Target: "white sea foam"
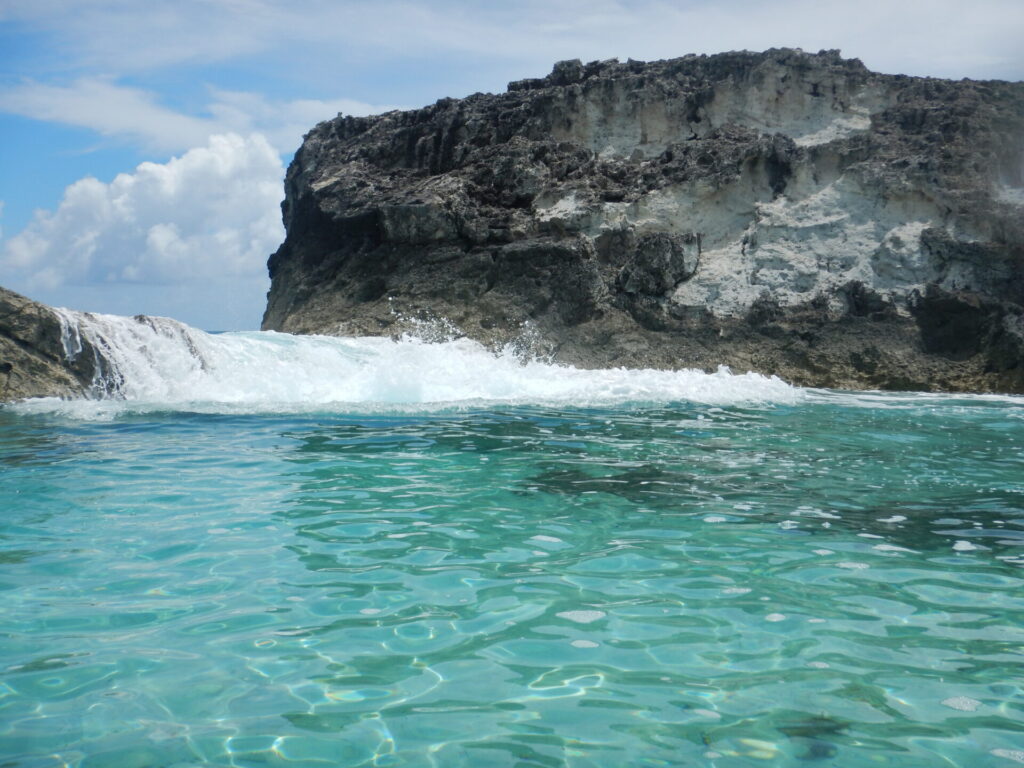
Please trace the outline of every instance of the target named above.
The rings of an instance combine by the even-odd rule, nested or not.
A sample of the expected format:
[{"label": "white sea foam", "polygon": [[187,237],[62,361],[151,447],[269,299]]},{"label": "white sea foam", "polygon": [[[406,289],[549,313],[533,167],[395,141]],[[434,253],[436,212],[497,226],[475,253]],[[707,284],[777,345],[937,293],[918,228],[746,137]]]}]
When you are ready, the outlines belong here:
[{"label": "white sea foam", "polygon": [[104,373],[95,380],[92,400],[86,401],[33,400],[15,407],[22,411],[56,412],[81,418],[109,418],[126,411],[187,410],[235,413],[258,412],[438,406],[467,407],[506,404],[594,406],[691,401],[716,405],[801,402],[804,392],[776,378],[751,373],[734,374],[723,368],[710,374],[694,370],[667,371],[622,369],[585,370],[534,360],[524,362],[511,349],[495,354],[469,339],[432,343],[413,338],[342,338],[259,332],[209,334],[165,318],[111,316],[61,311],[67,354],[82,354],[82,339],[99,351]]},{"label": "white sea foam", "polygon": [[1024,406],[1024,395],[923,392],[886,392],[875,390],[866,390],[860,391],[846,390],[804,389],[805,401],[809,403],[848,407],[897,410],[914,409],[938,405],[945,407],[974,407],[987,403]]}]

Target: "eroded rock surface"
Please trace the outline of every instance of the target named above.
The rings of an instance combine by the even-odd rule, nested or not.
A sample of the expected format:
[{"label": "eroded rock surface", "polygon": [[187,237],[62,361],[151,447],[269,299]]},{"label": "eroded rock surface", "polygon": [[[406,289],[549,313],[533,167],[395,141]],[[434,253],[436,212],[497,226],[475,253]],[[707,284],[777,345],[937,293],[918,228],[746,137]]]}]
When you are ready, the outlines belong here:
[{"label": "eroded rock surface", "polygon": [[36,397],[81,397],[87,392],[94,377],[97,358],[94,350],[62,321],[61,315],[54,309],[0,287],[0,402]]},{"label": "eroded rock surface", "polygon": [[484,343],[502,344],[528,331],[557,359],[583,366],[716,367],[775,373],[797,383],[862,388],[1024,391],[1024,83],[951,81],[876,74],[837,53],[772,50],[651,62],[561,62],[547,78],[510,83],[508,93],[442,100],[424,109],[365,118],[339,117],[312,129],[288,171],[283,209],[288,238],[269,262],[272,284],[263,328],[303,333],[396,334],[420,317],[444,318]]}]

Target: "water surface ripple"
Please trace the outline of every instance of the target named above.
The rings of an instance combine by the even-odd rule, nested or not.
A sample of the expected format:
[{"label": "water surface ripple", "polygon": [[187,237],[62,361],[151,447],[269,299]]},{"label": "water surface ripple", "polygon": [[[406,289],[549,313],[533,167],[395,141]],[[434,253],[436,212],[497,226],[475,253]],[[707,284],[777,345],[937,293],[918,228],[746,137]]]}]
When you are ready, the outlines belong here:
[{"label": "water surface ripple", "polygon": [[1016,400],[811,393],[805,402],[757,406],[690,404],[555,409],[521,405],[454,412],[270,414],[123,413],[106,422],[79,421],[56,414],[0,410],[0,672],[0,764],[17,768],[187,766],[721,766],[1008,766],[1024,763],[1024,410]]}]

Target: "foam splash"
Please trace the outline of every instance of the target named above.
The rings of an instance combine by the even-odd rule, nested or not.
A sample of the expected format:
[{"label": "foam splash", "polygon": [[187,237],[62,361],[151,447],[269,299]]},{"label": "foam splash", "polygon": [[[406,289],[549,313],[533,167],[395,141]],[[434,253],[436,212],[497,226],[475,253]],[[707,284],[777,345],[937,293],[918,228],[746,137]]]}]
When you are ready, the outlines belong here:
[{"label": "foam splash", "polygon": [[1021,418],[1024,413],[1024,396],[1011,394],[927,392],[899,391],[803,389],[804,402],[830,406],[890,410],[907,410],[941,406],[946,409],[983,407],[987,405],[996,407],[1011,405],[1018,407],[1006,413],[1009,418]]},{"label": "foam splash", "polygon": [[119,413],[158,410],[191,410],[209,412],[294,412],[372,407],[481,406],[504,404],[595,406],[693,401],[715,405],[800,402],[804,392],[776,378],[751,373],[736,375],[723,368],[712,374],[694,370],[667,371],[626,369],[585,370],[534,360],[524,361],[510,348],[496,354],[469,339],[429,342],[415,338],[343,338],[260,332],[209,334],[166,318],[112,316],[61,311],[68,357],[81,353],[83,340],[92,345],[103,359],[89,401],[32,400],[13,407],[26,412],[55,412],[82,418],[109,418]]}]

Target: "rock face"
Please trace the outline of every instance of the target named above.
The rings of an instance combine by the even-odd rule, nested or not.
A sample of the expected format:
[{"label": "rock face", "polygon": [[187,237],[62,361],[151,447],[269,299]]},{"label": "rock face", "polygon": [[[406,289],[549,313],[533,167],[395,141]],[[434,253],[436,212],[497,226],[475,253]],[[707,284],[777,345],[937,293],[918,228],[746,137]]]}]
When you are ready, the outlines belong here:
[{"label": "rock face", "polygon": [[93,380],[99,355],[70,329],[59,313],[51,308],[0,287],[0,402],[45,396],[68,397],[84,396]]},{"label": "rock face", "polygon": [[288,170],[283,211],[288,238],[269,262],[272,284],[263,328],[302,333],[396,334],[425,318],[445,318],[461,332],[489,344],[503,344],[526,333],[559,360],[585,366],[729,367],[778,374],[799,384],[864,388],[1024,391],[1024,83],[951,81],[876,74],[834,52],[772,51],[684,57],[660,62],[561,62],[547,78],[510,83],[507,93],[442,100],[421,110],[325,121],[311,130]]}]

